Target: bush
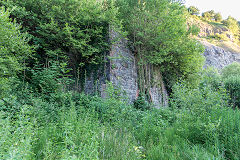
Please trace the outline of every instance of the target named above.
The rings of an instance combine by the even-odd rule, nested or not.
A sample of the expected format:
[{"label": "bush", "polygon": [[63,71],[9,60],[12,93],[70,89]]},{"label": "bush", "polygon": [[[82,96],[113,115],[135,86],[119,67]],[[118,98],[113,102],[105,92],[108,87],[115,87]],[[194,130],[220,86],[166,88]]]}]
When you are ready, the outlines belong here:
[{"label": "bush", "polygon": [[233,34],[237,36],[239,35],[239,28],[238,21],[234,18],[230,16],[225,20],[224,19],[223,24],[228,27]]},{"label": "bush", "polygon": [[16,76],[16,74],[23,70],[26,66],[26,60],[31,54],[32,53],[31,48],[28,44],[28,39],[27,37],[28,35],[24,33],[20,33],[20,31],[21,27],[14,21],[13,21],[9,18],[10,14],[10,11],[5,9],[6,8],[1,7],[0,10],[0,43],[1,41],[0,50],[0,97],[1,99],[4,95],[8,95],[6,93],[9,89],[9,87],[8,78]]},{"label": "bush", "polygon": [[9,114],[5,114],[4,112],[0,112],[0,158],[3,159],[24,159],[28,160],[33,159],[34,155],[32,151],[34,147],[33,145],[34,139],[35,141],[36,128],[33,127],[36,125],[34,118],[31,116],[32,114],[31,106],[24,105],[26,106],[21,106],[21,109],[15,119],[13,120],[9,118]]},{"label": "bush", "polygon": [[214,16],[215,21],[217,22],[221,22],[222,20],[222,15],[220,13],[216,13]]},{"label": "bush", "polygon": [[48,68],[36,68],[32,70],[32,74],[31,78],[32,87],[36,93],[40,93],[41,95],[50,96],[51,93],[55,93],[60,91],[61,87],[60,88],[61,82],[61,74],[57,65],[54,64]]},{"label": "bush", "polygon": [[224,79],[225,88],[228,90],[231,98],[230,101],[233,105],[235,107],[240,107],[240,76],[229,76],[229,77]]},{"label": "bush", "polygon": [[[240,155],[240,135],[240,113],[238,109],[233,110],[228,104],[228,96],[223,86],[229,91],[233,103],[237,106],[239,93],[239,64],[235,63],[223,69],[222,81],[216,70],[212,69],[205,70],[201,77],[197,71],[201,66],[202,58],[200,54],[202,47],[194,41],[188,40],[188,35],[194,32],[194,27],[187,31],[185,27],[184,10],[182,6],[177,3],[170,3],[166,0],[152,1],[145,3],[136,0],[118,1],[120,16],[125,24],[129,24],[130,28],[126,27],[131,36],[141,39],[136,40],[135,47],[143,50],[146,57],[150,48],[151,54],[156,54],[149,62],[166,67],[163,72],[170,77],[179,75],[190,76],[199,79],[200,83],[176,83],[172,89],[170,107],[158,109],[150,108],[143,97],[139,96],[134,105],[126,105],[124,94],[120,90],[109,83],[107,90],[107,97],[103,99],[97,96],[89,96],[74,92],[68,92],[62,88],[68,83],[66,67],[68,63],[62,62],[66,57],[77,56],[76,62],[83,61],[89,63],[95,60],[99,53],[105,49],[105,33],[112,22],[110,14],[116,15],[117,8],[108,9],[115,6],[109,1],[77,1],[73,0],[63,1],[55,0],[45,1],[29,0],[25,1],[17,0],[0,0],[1,5],[5,5],[10,8],[17,5],[11,16],[16,18],[34,36],[31,42],[39,45],[37,56],[46,56],[42,58],[38,57],[39,65],[34,64],[33,70],[23,74],[24,82],[15,75],[24,68],[25,56],[31,52],[24,35],[19,32],[16,24],[9,19],[8,11],[3,10],[0,14],[0,38],[3,45],[0,51],[0,71],[0,82],[3,86],[0,91],[0,159],[120,159],[238,159]],[[160,26],[155,27],[159,20],[163,20]],[[152,46],[156,50],[151,50]]]},{"label": "bush", "polygon": [[240,107],[240,64],[236,62],[225,67],[222,72],[222,76],[225,87],[229,92],[231,98],[230,101],[233,105],[235,107]]},{"label": "bush", "polygon": [[209,11],[202,13],[202,17],[206,20],[208,21],[212,21],[214,19],[215,13],[212,9],[211,11]]},{"label": "bush", "polygon": [[216,91],[220,89],[222,87],[222,83],[221,76],[216,68],[211,67],[207,67],[209,68],[204,69],[202,73],[202,78],[199,85],[200,88],[203,88],[207,86],[211,88],[211,89]]},{"label": "bush", "polygon": [[139,109],[143,111],[146,110],[150,109],[150,104],[145,100],[144,96],[139,95],[139,96],[134,102],[134,107],[137,109]]},{"label": "bush", "polygon": [[222,33],[223,34],[216,33],[216,36],[220,38],[219,39],[224,41],[228,41],[229,39],[226,34]]},{"label": "bush", "polygon": [[188,12],[192,15],[199,15],[200,11],[198,8],[194,6],[190,6],[188,9]]},{"label": "bush", "polygon": [[173,125],[174,134],[179,136],[184,139],[186,139],[195,145],[203,146],[205,151],[205,155],[216,157],[218,157],[221,159],[227,158],[228,159],[237,159],[240,155],[238,148],[240,140],[238,140],[240,137],[235,133],[238,133],[240,128],[239,121],[238,121],[240,114],[239,109],[233,110],[228,104],[228,96],[225,91],[222,87],[222,82],[218,75],[213,69],[208,69],[204,74],[204,79],[200,84],[199,88],[193,89],[189,89],[183,84],[179,84],[174,87],[173,92],[173,98],[171,104],[172,107],[183,108],[176,110],[176,121]]},{"label": "bush", "polygon": [[82,67],[86,64],[99,63],[103,62],[103,53],[108,50],[107,34],[109,26],[109,24],[117,23],[115,16],[116,14],[116,9],[112,6],[111,2],[107,2],[92,0],[83,0],[79,1],[73,0],[64,1],[58,0],[29,0],[25,1],[19,0],[0,0],[0,5],[6,7],[10,10],[12,10],[11,15],[15,20],[23,26],[23,30],[26,30],[31,36],[31,43],[35,45],[37,53],[32,62],[42,65],[48,66],[48,62],[53,60],[67,63],[73,70],[73,75],[77,75],[77,69]]},{"label": "bush", "polygon": [[[196,80],[192,77],[197,77],[198,73],[201,69],[205,58],[202,55],[204,49],[201,44],[192,39],[189,38],[189,35],[196,32],[195,28],[188,30],[186,24],[187,10],[177,2],[168,3],[170,2],[167,0],[162,0],[150,1],[146,3],[142,1],[130,0],[120,0],[116,2],[119,12],[119,18],[123,21],[124,29],[129,33],[128,36],[132,43],[140,65],[152,64],[154,66],[161,66],[158,72],[162,72],[164,77],[168,84],[173,85],[180,78],[191,81]],[[143,71],[139,71],[140,76],[144,78],[147,77]],[[143,67],[138,68],[142,70]]]},{"label": "bush", "polygon": [[[233,159],[240,156],[238,148],[240,136],[237,135],[239,128],[240,112],[226,107],[225,92],[221,90],[221,82],[219,85],[219,77],[213,69],[208,69],[204,75],[205,79],[201,82],[199,87],[194,89],[189,88],[182,84],[175,85],[173,92],[171,103],[171,108],[166,108],[158,109],[152,108],[148,110],[137,110],[132,106],[128,106],[118,98],[113,96],[105,99],[95,96],[87,96],[83,94],[57,92],[47,100],[41,96],[31,93],[28,89],[20,90],[11,97],[17,97],[6,100],[9,107],[18,108],[13,110],[6,110],[0,119],[0,127],[3,132],[0,132],[1,142],[0,152],[3,160],[12,155],[18,159],[24,156],[30,159],[108,159],[158,159],[162,157],[166,157],[170,159],[184,159],[188,158],[192,159],[196,158],[201,159],[217,158],[222,159],[226,158]],[[19,145],[14,145],[16,141]]]},{"label": "bush", "polygon": [[223,68],[222,73],[222,78],[225,79],[229,77],[230,76],[239,76],[240,74],[240,63],[236,62],[233,63]]}]

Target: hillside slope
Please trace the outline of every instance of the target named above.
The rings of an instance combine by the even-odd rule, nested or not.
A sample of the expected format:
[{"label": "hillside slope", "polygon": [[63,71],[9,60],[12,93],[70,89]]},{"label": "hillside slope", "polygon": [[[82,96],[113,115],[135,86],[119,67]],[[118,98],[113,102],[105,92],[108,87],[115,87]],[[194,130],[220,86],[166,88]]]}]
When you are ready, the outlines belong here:
[{"label": "hillside slope", "polygon": [[218,69],[221,69],[226,66],[236,61],[236,62],[240,62],[240,51],[239,40],[237,36],[226,26],[223,23],[219,22],[213,22],[205,21],[200,18],[193,16],[188,20],[188,24],[191,25],[195,25],[199,28],[199,32],[197,36],[194,37],[201,42],[205,47],[205,50],[204,55],[206,59],[206,62],[204,68],[208,66],[212,66]]},{"label": "hillside slope", "polygon": [[221,69],[230,64],[234,62],[240,62],[240,53],[232,52],[229,51],[225,48],[219,47],[206,41],[201,41],[201,43],[205,46],[205,50],[204,55],[206,59],[205,66],[204,65],[205,69],[207,66],[212,66],[218,69]]}]

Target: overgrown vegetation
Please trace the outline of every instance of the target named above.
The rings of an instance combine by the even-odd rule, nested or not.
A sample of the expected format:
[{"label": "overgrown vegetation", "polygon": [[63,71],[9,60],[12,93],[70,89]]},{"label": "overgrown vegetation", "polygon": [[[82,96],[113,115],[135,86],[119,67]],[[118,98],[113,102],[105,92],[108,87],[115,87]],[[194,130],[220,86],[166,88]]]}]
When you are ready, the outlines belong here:
[{"label": "overgrown vegetation", "polygon": [[236,62],[228,66],[223,69],[223,78],[225,85],[226,88],[229,92],[231,99],[230,101],[232,102],[234,107],[240,107],[240,64]]},{"label": "overgrown vegetation", "polygon": [[[0,159],[16,159],[20,160],[55,159],[149,159],[153,160],[164,159],[240,159],[240,137],[239,86],[239,64],[234,64],[225,68],[222,74],[217,73],[214,69],[207,69],[200,73],[202,59],[200,55],[202,48],[199,44],[188,38],[192,31],[186,29],[184,14],[185,10],[179,3],[162,0],[145,2],[129,0],[115,2],[107,1],[53,0],[49,1],[41,0],[29,0],[25,1],[15,0],[1,0],[0,21],[0,72]],[[171,85],[171,96],[168,108],[155,109],[140,95],[134,106],[126,103],[125,97],[119,97],[119,91],[109,83],[106,90],[108,97],[104,99],[97,96],[90,96],[65,89],[72,81],[71,75],[75,74],[74,70],[79,67],[83,69],[85,65],[98,62],[108,47],[105,35],[110,25],[114,24],[121,28],[121,20],[138,54],[139,58],[143,64],[147,62],[159,66],[165,66],[160,71],[167,77],[172,76],[177,78],[168,80]],[[190,80],[190,76],[198,75],[198,81]],[[71,57],[76,61],[72,63]],[[125,9],[130,9],[127,13]]]},{"label": "overgrown vegetation", "polygon": [[[240,155],[238,146],[240,141],[239,130],[240,113],[238,109],[233,110],[229,105],[227,92],[221,82],[221,76],[217,74],[214,70],[204,72],[202,80],[198,87],[194,89],[189,88],[183,83],[176,84],[173,88],[173,92],[169,108],[142,110],[129,106],[113,96],[106,99],[69,92],[64,93],[60,91],[53,94],[48,101],[43,97],[36,96],[34,93],[29,93],[30,89],[25,86],[24,88],[20,85],[11,94],[0,100],[1,116],[0,124],[1,130],[0,153],[1,159],[204,159],[237,159]],[[110,89],[109,92],[114,93]]]},{"label": "overgrown vegetation", "polygon": [[0,39],[1,43],[0,47],[0,85],[1,83],[0,90],[0,97],[1,99],[5,92],[8,88],[8,79],[15,76],[21,71],[25,70],[24,65],[26,62],[27,58],[28,58],[33,55],[32,54],[31,48],[28,44],[28,39],[26,34],[22,33],[19,32],[20,27],[15,21],[11,22],[9,18],[10,14],[9,10],[5,10],[5,8],[0,8]]},{"label": "overgrown vegetation", "polygon": [[[144,86],[148,86],[148,80],[144,77],[148,77],[148,73],[144,73],[145,65],[150,63],[156,66],[160,66],[158,72],[162,72],[165,78],[165,82],[171,87],[174,83],[180,79],[184,79],[192,83],[197,79],[197,73],[201,70],[204,59],[201,54],[204,50],[202,46],[196,41],[188,37],[193,32],[192,27],[187,31],[186,22],[187,12],[184,7],[177,2],[170,3],[166,0],[149,1],[121,0],[116,2],[119,7],[120,17],[123,21],[123,26],[129,34],[129,38],[133,44],[134,52],[137,56],[139,60],[139,74],[142,80],[140,88]],[[144,88],[142,92],[144,93]]]},{"label": "overgrown vegetation", "polygon": [[[118,20],[116,19],[117,9],[111,5],[113,5],[111,1],[81,0],[68,0],[64,1],[58,0],[29,0],[25,1],[19,0],[1,0],[0,4],[11,10],[11,18],[15,19],[22,26],[22,30],[28,32],[31,38],[30,43],[36,47],[35,49],[36,53],[34,57],[30,59],[28,65],[32,67],[38,64],[38,68],[47,68],[54,63],[59,65],[59,67],[68,70],[67,68],[71,68],[70,72],[74,81],[79,81],[79,79],[84,79],[84,72],[89,64],[99,64],[104,62],[104,54],[108,49],[108,35],[109,25],[115,25],[117,31],[118,25]],[[28,78],[31,79],[31,73],[28,71]]]},{"label": "overgrown vegetation", "polygon": [[201,16],[199,16],[199,10],[197,7],[191,6],[188,9],[188,13],[192,16],[189,16],[195,19],[195,20],[204,22],[210,25],[209,29],[210,29],[212,33],[207,33],[211,35],[207,35],[209,36],[205,38],[209,39],[213,39],[219,41],[230,41],[240,46],[239,40],[240,36],[240,28],[239,23],[236,19],[231,16],[228,16],[228,18],[224,20],[222,17],[223,16],[219,13],[217,13],[213,10],[203,12]]}]

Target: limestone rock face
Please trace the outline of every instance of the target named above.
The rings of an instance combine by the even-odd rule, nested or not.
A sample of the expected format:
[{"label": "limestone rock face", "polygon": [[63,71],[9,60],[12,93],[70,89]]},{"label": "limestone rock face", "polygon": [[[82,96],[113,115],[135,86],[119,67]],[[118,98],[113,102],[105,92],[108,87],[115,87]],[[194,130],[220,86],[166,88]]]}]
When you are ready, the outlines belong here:
[{"label": "limestone rock face", "polygon": [[[111,44],[110,52],[105,54],[105,63],[101,65],[94,70],[90,70],[85,79],[84,87],[84,92],[87,94],[94,94],[98,93],[102,98],[108,97],[107,88],[107,82],[110,82],[116,89],[121,91],[119,96],[124,97],[124,100],[130,104],[132,104],[137,98],[139,94],[139,88],[138,80],[139,76],[137,70],[137,61],[135,56],[133,52],[130,48],[126,39],[121,37],[116,31],[110,29],[109,34],[109,40]],[[149,69],[154,67],[148,64],[149,68],[148,72],[149,78],[153,83],[149,89],[149,93],[151,97],[152,102],[156,108],[162,107],[166,107],[168,104],[168,94],[165,85],[164,85],[161,73],[157,70]],[[159,73],[153,76],[153,72]]]},{"label": "limestone rock face", "polygon": [[[137,65],[136,56],[135,58],[134,54],[128,45],[128,41],[126,39],[122,38],[121,38],[119,34],[113,30],[111,30],[109,34],[110,34],[110,41],[116,41],[111,45],[111,50],[109,55],[110,61],[110,82],[112,82],[115,86],[120,88],[124,91],[126,96],[127,96],[129,103],[133,103],[137,98],[139,90],[138,86],[139,86],[138,82]],[[150,90],[152,101],[152,102],[157,108],[161,106],[167,106],[168,104],[168,94],[164,84],[160,72],[159,74],[154,76],[153,78],[159,82],[155,83],[151,86]],[[151,74],[150,70],[149,73]]]},{"label": "limestone rock face", "polygon": [[220,70],[224,67],[234,62],[240,62],[240,53],[236,53],[225,50],[223,48],[215,46],[214,45],[207,42],[203,42],[201,43],[205,46],[205,50],[204,55],[206,59],[205,68],[208,66],[212,66]]},{"label": "limestone rock face", "polygon": [[137,79],[137,74],[136,61],[134,56],[129,48],[127,44],[127,40],[123,38],[119,38],[119,34],[113,30],[111,30],[110,33],[110,40],[112,41],[116,41],[111,45],[110,56],[109,54],[110,62],[110,82],[112,82],[113,83],[115,87],[119,87],[124,92],[126,96],[129,100],[129,102],[133,102],[136,98],[138,88]]}]

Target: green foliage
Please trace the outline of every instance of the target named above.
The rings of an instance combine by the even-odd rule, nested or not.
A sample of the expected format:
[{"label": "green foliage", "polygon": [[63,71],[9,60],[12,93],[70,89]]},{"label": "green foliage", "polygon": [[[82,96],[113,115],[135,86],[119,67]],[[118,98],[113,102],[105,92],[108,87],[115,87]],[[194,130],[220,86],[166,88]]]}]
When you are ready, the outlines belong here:
[{"label": "green foliage", "polygon": [[25,66],[26,60],[30,55],[31,57],[31,47],[27,44],[28,42],[27,34],[20,33],[20,29],[21,27],[14,22],[9,18],[10,14],[10,10],[5,10],[2,6],[0,9],[0,43],[1,41],[0,48],[0,98],[1,98],[8,88],[8,78],[11,77],[15,76],[19,71],[23,70]]},{"label": "green foliage", "polygon": [[229,39],[226,34],[222,33],[222,34],[217,33],[216,36],[219,40],[221,40],[228,41]]},{"label": "green foliage", "polygon": [[198,8],[194,6],[190,6],[188,9],[188,12],[192,15],[199,15],[200,14],[200,10]]},{"label": "green foliage", "polygon": [[211,11],[207,11],[203,13],[202,12],[202,16],[205,20],[212,21],[213,20],[215,16],[215,13],[212,9]]},{"label": "green foliage", "polygon": [[222,20],[222,15],[220,13],[216,13],[214,16],[214,20],[217,22],[221,22]]},{"label": "green foliage", "polygon": [[69,71],[66,71],[64,67],[66,65],[64,64],[52,63],[54,64],[48,64],[51,65],[47,68],[43,68],[36,66],[36,67],[32,69],[31,74],[32,72],[31,79],[31,83],[30,81],[31,86],[35,93],[40,93],[40,95],[44,95],[47,97],[51,95],[52,93],[56,93],[60,91],[60,90],[64,90],[66,85],[70,83],[71,80],[68,78],[66,74]]},{"label": "green foliage", "polygon": [[175,2],[171,3],[167,0],[147,1],[127,0],[117,1],[117,6],[119,7],[120,19],[123,19],[123,24],[135,49],[134,50],[139,60],[139,64],[142,65],[149,63],[157,66],[161,66],[160,70],[164,75],[169,84],[173,84],[176,80],[180,78],[192,80],[193,77],[197,77],[197,73],[202,67],[204,59],[201,54],[203,51],[203,47],[198,43],[196,41],[189,38],[190,33],[187,29],[186,24],[186,16],[187,12],[183,6]]},{"label": "green foliage", "polygon": [[21,28],[16,22],[12,22],[10,18],[9,19],[10,14],[9,10],[6,10],[2,7],[0,10],[0,27],[1,40],[0,38],[1,44],[0,52],[1,60],[0,58],[1,63],[0,74],[1,77],[6,77],[14,75],[18,71],[22,69],[23,69],[25,61],[30,55],[31,53],[31,49],[29,45],[26,43],[28,43],[27,34],[24,34],[20,33],[20,28]]},{"label": "green foliage", "polygon": [[213,20],[217,22],[221,22],[222,20],[222,15],[220,13],[216,13],[212,10],[210,11],[209,11],[202,13],[202,17],[206,20],[209,21],[213,21]]},{"label": "green foliage", "polygon": [[202,73],[202,79],[199,85],[201,87],[199,88],[204,87],[207,85],[213,90],[215,90],[215,91],[221,88],[222,86],[221,76],[216,68],[211,67],[207,67],[209,68],[204,69]]},{"label": "green foliage", "polygon": [[35,139],[36,129],[35,131],[34,127],[36,124],[33,117],[31,117],[31,107],[26,105],[21,107],[22,108],[15,120],[10,120],[4,112],[0,112],[0,136],[1,134],[0,142],[0,158],[3,159],[24,159],[28,160],[32,159],[33,155],[34,155],[31,150],[32,148],[32,143]]},{"label": "green foliage", "polygon": [[[216,70],[210,68],[203,71],[202,76],[198,73],[202,60],[201,54],[202,46],[190,39],[188,35],[195,34],[194,27],[186,29],[185,20],[186,11],[179,3],[162,0],[153,1],[119,0],[115,5],[112,1],[44,0],[1,0],[0,4],[12,9],[11,16],[8,10],[1,9],[0,18],[0,38],[1,42],[0,55],[0,86],[0,159],[55,159],[157,159],[238,159],[240,155],[239,147],[240,143],[240,112],[237,108],[233,110],[228,103],[229,99],[236,107],[239,102],[239,68],[239,64],[235,63],[225,68],[221,77]],[[161,70],[170,84],[181,78],[187,81],[183,83],[178,83],[173,86],[170,102],[170,108],[152,109],[141,95],[132,106],[126,104],[124,95],[120,88],[115,88],[110,82],[107,87],[105,99],[95,96],[89,96],[75,92],[67,92],[66,85],[70,83],[69,76],[71,70],[67,69],[69,65],[73,65],[73,70],[85,64],[98,62],[107,47],[105,36],[111,24],[119,25],[116,15],[123,22],[139,58],[140,66],[146,62],[159,66],[163,66]],[[30,43],[37,45],[35,59],[29,59],[32,53],[28,43],[27,34],[20,33],[20,27],[9,16],[14,18],[23,25],[22,32],[28,31],[32,36]],[[194,78],[201,83],[193,83]],[[26,64],[30,65],[32,69],[26,68]],[[229,91],[230,99],[224,87]]]},{"label": "green foliage", "polygon": [[172,107],[184,107],[181,113],[177,109],[177,119],[174,128],[176,128],[175,133],[176,134],[181,137],[184,137],[190,141],[195,144],[202,144],[209,152],[209,146],[212,154],[222,159],[236,159],[239,155],[238,147],[239,143],[238,139],[240,138],[235,133],[239,132],[239,122],[236,120],[239,119],[239,110],[232,110],[232,108],[227,108],[228,102],[227,100],[229,99],[226,93],[222,87],[214,87],[216,82],[220,82],[219,75],[215,74],[212,69],[207,71],[204,77],[208,77],[207,80],[205,79],[198,88],[193,90],[186,88],[183,84],[175,86],[173,94],[173,98]]},{"label": "green foliage", "polygon": [[[182,84],[174,85],[171,103],[171,108],[167,108],[144,110],[137,110],[132,106],[128,106],[117,97],[112,96],[105,99],[100,98],[96,96],[92,97],[76,93],[66,93],[59,91],[56,92],[47,100],[42,96],[32,93],[29,88],[17,90],[17,89],[4,99],[8,103],[0,101],[1,114],[0,121],[0,147],[0,155],[1,159],[96,159],[163,159],[199,159],[233,159],[240,156],[239,149],[240,136],[238,136],[239,129],[240,111],[225,107],[227,104],[227,96],[219,83],[219,76],[214,69],[208,69],[203,75],[204,79],[200,84],[199,88],[191,89]],[[15,108],[20,108],[17,110],[6,110],[3,112],[3,106]],[[108,91],[114,94],[114,90]]]},{"label": "green foliage", "polygon": [[239,35],[239,28],[238,21],[232,17],[230,16],[225,20],[224,19],[223,24],[228,27],[233,34],[237,36]]},{"label": "green foliage", "polygon": [[198,26],[194,25],[193,25],[189,27],[189,31],[187,31],[193,35],[197,36],[200,31],[200,28]]},{"label": "green foliage", "polygon": [[36,50],[37,54],[35,58],[37,58],[37,62],[43,65],[47,66],[49,61],[54,60],[54,61],[67,62],[68,66],[72,68],[75,76],[76,76],[78,68],[85,66],[82,64],[101,63],[103,59],[103,53],[108,50],[108,45],[107,36],[109,25],[117,23],[115,16],[118,10],[114,8],[111,1],[80,0],[82,1],[74,0],[69,0],[65,1],[57,0],[29,0],[25,1],[19,0],[1,0],[0,4],[3,5],[12,10],[11,17],[15,18],[15,20],[23,26],[23,30],[28,31],[32,36],[31,43],[37,46]]},{"label": "green foliage", "polygon": [[144,110],[142,111],[150,109],[150,104],[145,100],[144,96],[139,95],[139,96],[134,102],[134,107],[137,109]]},{"label": "green foliage", "polygon": [[231,99],[232,104],[233,102],[234,107],[239,107],[240,105],[240,98],[239,100],[240,96],[240,76],[232,76],[228,77],[228,78],[224,80],[225,87],[229,92]]},{"label": "green foliage", "polygon": [[240,64],[236,62],[225,67],[222,72],[222,76],[225,87],[229,92],[231,99],[230,101],[232,102],[234,107],[239,107],[240,105]]},{"label": "green foliage", "polygon": [[235,62],[223,68],[222,72],[222,76],[224,80],[225,79],[229,77],[230,76],[240,76],[240,64],[237,62]]}]

